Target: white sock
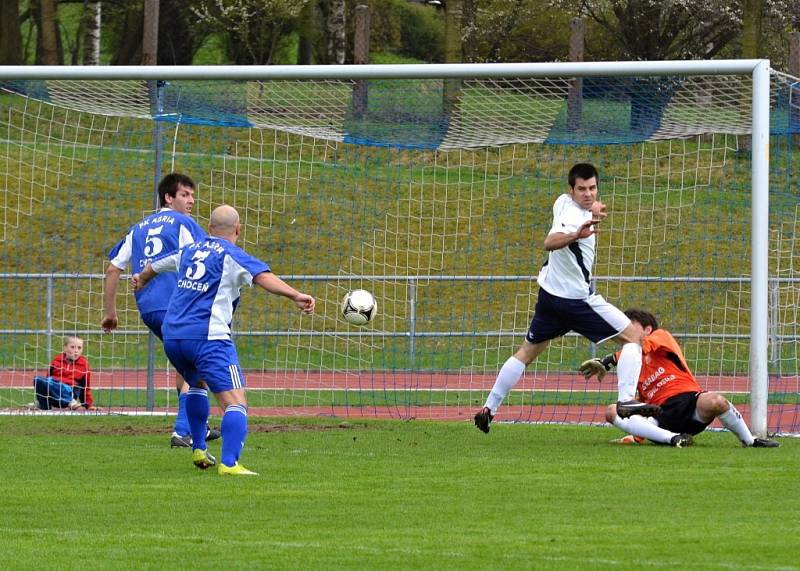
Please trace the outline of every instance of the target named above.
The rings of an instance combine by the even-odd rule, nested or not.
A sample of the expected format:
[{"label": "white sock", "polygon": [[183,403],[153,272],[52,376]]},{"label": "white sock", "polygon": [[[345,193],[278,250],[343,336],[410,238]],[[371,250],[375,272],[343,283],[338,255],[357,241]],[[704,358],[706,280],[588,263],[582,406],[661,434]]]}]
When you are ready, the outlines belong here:
[{"label": "white sock", "polygon": [[618,401],[626,401],[634,399],[636,393],[636,389],[642,364],[642,353],[641,346],[635,343],[627,343],[622,346],[617,366],[618,388]]},{"label": "white sock", "polygon": [[669,444],[671,440],[676,434],[659,427],[648,419],[639,415],[634,415],[625,419],[615,416],[613,423],[614,426],[632,435],[642,437],[655,442]]},{"label": "white sock", "polygon": [[493,416],[496,412],[503,400],[520,379],[525,370],[526,365],[514,356],[510,356],[499,371],[494,385],[486,400],[485,406],[489,408]]},{"label": "white sock", "polygon": [[754,441],[754,437],[744,421],[740,412],[735,408],[733,404],[729,402],[729,409],[724,413],[717,417],[723,426],[735,434],[741,442],[748,446],[752,445]]}]

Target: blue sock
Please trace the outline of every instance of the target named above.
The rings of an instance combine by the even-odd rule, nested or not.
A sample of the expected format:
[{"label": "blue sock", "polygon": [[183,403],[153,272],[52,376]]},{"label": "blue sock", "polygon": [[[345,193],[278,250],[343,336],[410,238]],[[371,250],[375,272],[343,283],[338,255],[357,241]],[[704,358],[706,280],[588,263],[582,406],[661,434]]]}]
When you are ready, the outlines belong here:
[{"label": "blue sock", "polygon": [[206,440],[207,421],[210,413],[210,406],[206,389],[196,388],[190,388],[186,396],[186,413],[192,437],[192,448],[204,450],[207,449]]},{"label": "blue sock", "polygon": [[239,405],[231,405],[226,409],[221,422],[222,444],[221,462],[229,467],[233,466],[238,460],[247,436],[247,410],[245,406]]},{"label": "blue sock", "polygon": [[186,412],[186,400],[187,394],[179,392],[178,399],[178,410],[173,430],[176,433],[181,436],[185,436],[191,433]]}]

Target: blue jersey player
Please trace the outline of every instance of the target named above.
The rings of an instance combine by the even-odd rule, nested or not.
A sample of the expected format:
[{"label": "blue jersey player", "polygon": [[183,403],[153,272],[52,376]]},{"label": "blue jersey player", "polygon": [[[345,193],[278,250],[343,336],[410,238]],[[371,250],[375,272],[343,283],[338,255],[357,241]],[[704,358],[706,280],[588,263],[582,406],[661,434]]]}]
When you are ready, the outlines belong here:
[{"label": "blue jersey player", "polygon": [[[176,172],[165,176],[160,182],[158,190],[161,207],[159,211],[148,215],[131,227],[128,233],[112,250],[109,256],[110,262],[106,270],[104,293],[104,315],[101,325],[105,332],[110,332],[118,326],[116,295],[121,274],[130,264],[132,273],[139,273],[148,262],[206,237],[206,233],[190,216],[194,200],[195,183],[190,177]],[[162,340],[162,323],[169,301],[177,282],[175,275],[164,275],[158,277],[147,291],[137,292],[135,298],[142,320],[158,338]],[[185,411],[185,402],[188,386],[179,374],[176,378],[176,387],[179,393],[178,412],[171,439],[171,447],[187,447],[191,445],[189,426]],[[208,438],[219,438],[219,431],[209,429]]]},{"label": "blue jersey player", "polygon": [[316,304],[313,297],[297,291],[271,272],[269,265],[248,254],[236,245],[241,230],[238,212],[229,205],[221,205],[212,212],[209,224],[209,237],[147,265],[141,273],[133,276],[134,288],[143,293],[147,291],[155,277],[165,272],[177,272],[177,286],[172,296],[163,324],[164,345],[168,358],[190,385],[186,405],[192,435],[193,463],[202,470],[213,466],[217,460],[207,451],[205,426],[209,415],[208,387],[214,393],[224,412],[221,425],[222,449],[218,472],[223,475],[257,475],[238,463],[247,433],[247,406],[244,377],[231,336],[230,324],[243,286],[254,283],[271,293],[289,298],[305,313],[312,313]]}]

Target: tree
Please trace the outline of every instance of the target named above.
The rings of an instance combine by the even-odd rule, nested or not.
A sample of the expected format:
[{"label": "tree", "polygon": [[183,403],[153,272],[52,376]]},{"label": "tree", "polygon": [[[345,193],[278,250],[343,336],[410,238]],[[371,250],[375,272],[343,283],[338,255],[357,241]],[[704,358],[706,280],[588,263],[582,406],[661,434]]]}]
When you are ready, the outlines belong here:
[{"label": "tree", "polygon": [[202,0],[190,8],[196,22],[221,35],[225,38],[229,58],[232,63],[245,65],[258,64],[271,64],[276,51],[288,40],[288,34],[296,28],[298,19],[303,8],[310,0]]},{"label": "tree", "polygon": [[[462,21],[464,60],[470,62],[556,61],[566,59],[568,52],[570,14],[551,4],[551,0],[464,0]],[[603,59],[604,53],[598,51],[599,59]]]},{"label": "tree", "polygon": [[[58,65],[63,63],[63,53],[61,49],[60,37],[58,31],[58,24],[56,0],[38,0],[38,36],[37,63],[44,65]],[[37,0],[33,0],[32,4],[36,4]]]},{"label": "tree", "polygon": [[[161,65],[190,65],[194,56],[209,34],[208,27],[198,22],[187,0],[160,0],[159,13],[158,46],[157,63]],[[111,65],[140,65],[142,58],[142,53],[144,26],[144,2],[107,2],[104,10],[107,34],[111,48]]]},{"label": "tree", "polygon": [[345,64],[345,59],[347,47],[346,34],[346,21],[345,0],[328,0],[330,8],[327,21],[328,45],[328,54],[330,63],[341,64]]},{"label": "tree", "polygon": [[84,5],[84,10],[81,21],[83,45],[83,65],[98,65],[100,61],[101,18],[101,2],[96,2],[86,1]]},{"label": "tree", "polygon": [[581,16],[586,16],[601,26],[616,43],[623,59],[648,60],[711,58],[717,54],[739,34],[740,8],[732,3],[719,0],[675,0],[667,2],[660,0],[560,0],[558,4]]},{"label": "tree", "polygon": [[345,0],[326,0],[327,8],[326,28],[327,42],[327,62],[333,64],[344,64],[347,44],[346,41],[346,31]]},{"label": "tree", "polygon": [[[786,34],[800,23],[800,0],[670,0],[553,0],[553,5],[567,10],[572,14],[587,17],[600,26],[617,45],[620,59],[649,60],[680,59],[709,59],[715,57],[743,57],[745,53],[756,53],[758,42],[762,44],[761,55],[774,57],[785,52]],[[764,42],[765,38],[758,29],[770,29],[769,40],[774,44],[772,50],[766,50]]]},{"label": "tree", "polygon": [[18,65],[22,64],[22,40],[20,30],[20,25],[19,4],[18,0],[0,0],[0,65]]},{"label": "tree", "polygon": [[318,9],[315,2],[307,2],[302,9],[298,18],[297,28],[298,32],[298,44],[297,65],[307,65],[311,64],[314,50],[314,45],[319,35],[317,22],[318,16]]}]

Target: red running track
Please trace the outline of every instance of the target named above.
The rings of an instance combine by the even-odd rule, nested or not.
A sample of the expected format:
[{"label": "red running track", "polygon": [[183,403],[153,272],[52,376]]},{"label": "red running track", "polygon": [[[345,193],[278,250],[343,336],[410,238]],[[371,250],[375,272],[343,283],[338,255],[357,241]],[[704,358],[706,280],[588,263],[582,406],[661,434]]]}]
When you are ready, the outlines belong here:
[{"label": "red running track", "polygon": [[[362,391],[475,391],[482,395],[489,391],[495,379],[493,374],[374,371],[358,372],[250,371],[246,373],[246,386],[251,389],[313,391],[339,390]],[[423,406],[400,404],[393,406],[328,406],[250,407],[249,413],[260,416],[331,416],[339,418],[384,418],[452,420],[472,420],[475,404],[466,404],[451,406]],[[496,421],[604,424],[604,405],[528,405],[502,407]],[[526,374],[516,387],[517,391],[560,391],[580,393],[615,390],[615,380],[600,382],[584,380],[579,374]],[[93,388],[110,388],[143,391],[146,387],[146,371],[126,369],[93,373]],[[769,432],[800,433],[800,405],[768,405]],[[749,378],[742,376],[698,376],[698,382],[707,389],[728,393],[745,393],[749,391]],[[35,371],[25,370],[0,370],[0,388],[29,388]],[[800,393],[800,376],[770,377],[770,392],[787,393]],[[174,374],[161,370],[154,375],[156,389],[168,389],[174,385]],[[740,405],[740,411],[749,422],[749,405]],[[169,412],[175,409],[161,409],[156,412]]]},{"label": "red running track", "polygon": [[[495,374],[390,371],[341,372],[297,371],[245,371],[246,385],[250,389],[322,390],[489,390],[494,383]],[[529,390],[590,392],[614,390],[616,386],[615,375],[609,375],[602,384],[592,380],[586,381],[579,374],[563,373],[525,374],[517,387]],[[119,369],[110,371],[96,371],[92,373],[92,387],[100,389],[146,389],[147,371],[138,369]],[[749,393],[749,378],[745,376],[727,376],[697,375],[698,383],[708,390],[732,393]],[[0,370],[0,388],[23,388],[31,386],[33,376],[42,372],[37,370]],[[800,376],[770,376],[769,392],[800,392]],[[174,373],[162,369],[155,373],[155,388],[168,388],[174,386]]]}]

